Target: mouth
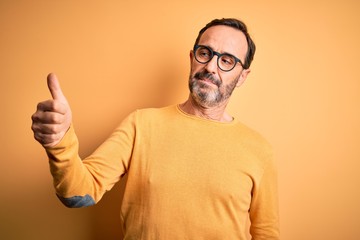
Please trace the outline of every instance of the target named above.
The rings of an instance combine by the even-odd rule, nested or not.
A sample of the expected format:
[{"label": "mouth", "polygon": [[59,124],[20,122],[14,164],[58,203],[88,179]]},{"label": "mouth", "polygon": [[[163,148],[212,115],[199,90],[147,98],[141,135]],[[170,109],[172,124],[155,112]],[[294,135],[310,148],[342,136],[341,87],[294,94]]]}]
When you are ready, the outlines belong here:
[{"label": "mouth", "polygon": [[216,86],[218,85],[212,80],[207,78],[199,78],[196,80],[203,82],[207,84],[213,85],[217,85]]},{"label": "mouth", "polygon": [[197,81],[207,85],[214,85],[218,87],[219,88],[221,84],[220,80],[216,79],[215,77],[208,73],[199,72],[201,73],[197,73],[194,75],[194,79]]}]

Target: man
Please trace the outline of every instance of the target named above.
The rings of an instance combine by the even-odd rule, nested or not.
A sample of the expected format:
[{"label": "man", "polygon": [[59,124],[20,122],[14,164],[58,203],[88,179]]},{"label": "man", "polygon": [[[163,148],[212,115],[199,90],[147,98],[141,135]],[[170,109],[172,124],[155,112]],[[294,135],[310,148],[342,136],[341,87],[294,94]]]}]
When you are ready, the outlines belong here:
[{"label": "man", "polygon": [[126,173],[128,176],[121,208],[121,218],[125,235],[123,239],[154,239],[158,240],[195,239],[246,239],[247,232],[246,225],[249,216],[251,221],[250,232],[253,239],[279,239],[278,212],[276,172],[269,145],[259,134],[240,123],[225,111],[234,87],[240,87],[250,72],[249,68],[255,52],[255,46],[247,31],[245,24],[235,19],[218,19],[209,23],[200,32],[190,56],[191,68],[189,80],[190,93],[187,101],[181,104],[158,109],[144,109],[133,112],[125,119],[108,139],[90,156],[81,160],[78,154],[78,142],[71,121],[71,110],[55,76],[51,73],[48,77],[48,83],[53,99],[38,104],[38,108],[32,117],[33,121],[32,127],[35,139],[44,146],[49,157],[51,170],[57,195],[67,207],[81,207],[93,205]]}]

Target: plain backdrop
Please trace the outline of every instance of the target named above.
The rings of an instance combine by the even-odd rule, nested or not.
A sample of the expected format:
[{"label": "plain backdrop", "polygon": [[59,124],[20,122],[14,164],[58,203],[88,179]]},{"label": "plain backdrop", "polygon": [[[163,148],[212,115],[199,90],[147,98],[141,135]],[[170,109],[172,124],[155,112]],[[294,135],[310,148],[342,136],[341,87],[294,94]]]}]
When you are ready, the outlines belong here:
[{"label": "plain backdrop", "polygon": [[72,108],[74,125],[80,141],[80,155],[84,157],[92,152],[112,131],[125,116],[137,108],[160,107],[183,102],[188,94],[189,53],[199,30],[213,18],[234,17],[245,21],[257,45],[257,50],[250,75],[244,85],[235,91],[229,107],[230,114],[262,133],[274,146],[279,170],[281,233],[283,240],[355,240],[360,239],[360,103],[360,13],[360,2],[356,0],[280,0],[266,1],[158,0],[148,1],[108,0],[102,1],[0,0],[0,91],[1,117],[0,172],[0,238],[4,240],[22,239],[31,240],[48,239],[87,240],[120,239],[121,231],[119,216],[121,197],[121,184],[117,184],[96,206],[83,209],[68,209],[59,202],[54,193],[46,155],[42,148],[33,138],[30,118],[38,102],[50,98],[46,83],[46,76],[50,71],[57,74],[64,92]]}]

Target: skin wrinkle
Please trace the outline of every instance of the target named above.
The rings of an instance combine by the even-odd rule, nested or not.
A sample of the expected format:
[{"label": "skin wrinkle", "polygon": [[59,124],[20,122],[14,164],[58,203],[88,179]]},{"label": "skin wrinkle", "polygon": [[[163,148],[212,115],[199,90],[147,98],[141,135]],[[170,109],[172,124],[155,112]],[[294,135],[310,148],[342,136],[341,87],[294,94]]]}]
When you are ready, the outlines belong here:
[{"label": "skin wrinkle", "polygon": [[[203,106],[210,107],[215,106],[227,100],[231,96],[233,91],[238,83],[239,77],[238,77],[225,86],[224,92],[220,91],[224,86],[223,82],[205,69],[205,70],[195,73],[193,77],[190,76],[189,81],[189,88],[192,95],[198,104]],[[218,88],[212,91],[207,84],[199,82],[199,80],[204,80],[202,79],[206,79],[215,85]]]},{"label": "skin wrinkle", "polygon": [[[235,119],[226,112],[226,107],[235,88],[241,86],[250,71],[239,64],[227,72],[219,65],[219,54],[228,53],[244,60],[247,48],[246,38],[243,32],[233,27],[218,25],[204,30],[198,39],[200,45],[207,46],[218,54],[211,54],[208,61],[198,61],[194,54],[197,48],[190,50],[191,70],[188,81],[190,92],[185,103],[161,108],[138,109],[126,117],[106,141],[102,144],[89,156],[83,159],[79,156],[79,142],[72,124],[72,116],[70,107],[60,88],[57,78],[51,73],[48,77],[48,85],[52,98],[39,107],[33,119],[40,118],[46,122],[33,121],[36,138],[45,148],[48,156],[55,189],[61,201],[68,207],[83,207],[90,206],[98,202],[106,191],[110,190],[123,175],[127,173],[126,188],[121,204],[121,222],[123,226],[124,238],[165,240],[170,239],[245,239],[250,229],[253,239],[278,239],[278,219],[275,177],[277,171],[269,167],[268,173],[264,174],[265,166],[272,164],[271,147],[262,136]],[[40,108],[49,108],[49,112]],[[214,121],[203,121],[208,118]]]},{"label": "skin wrinkle", "polygon": [[[230,71],[223,71],[218,67],[217,60],[218,56],[215,56],[208,62],[204,64],[198,62],[195,58],[193,49],[190,52],[190,66],[191,66],[188,83],[189,90],[189,99],[179,106],[185,112],[200,117],[217,121],[225,122],[229,122],[233,121],[233,117],[226,112],[226,107],[229,101],[235,87],[240,87],[246,79],[248,74],[250,73],[250,69],[243,69],[240,64]],[[220,53],[228,53],[238,57],[240,59],[244,60],[246,54],[247,48],[246,38],[243,32],[228,26],[212,26],[205,31],[201,36],[198,43],[208,47]]]}]

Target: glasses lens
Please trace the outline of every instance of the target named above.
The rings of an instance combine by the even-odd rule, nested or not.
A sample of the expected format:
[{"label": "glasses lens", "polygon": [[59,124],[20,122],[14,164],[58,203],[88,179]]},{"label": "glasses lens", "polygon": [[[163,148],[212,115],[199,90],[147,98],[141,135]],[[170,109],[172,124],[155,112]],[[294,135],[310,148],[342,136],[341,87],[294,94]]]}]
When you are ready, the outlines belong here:
[{"label": "glasses lens", "polygon": [[195,56],[196,60],[200,62],[201,63],[205,63],[209,62],[212,58],[213,56],[212,52],[208,48],[201,46],[196,49]]},{"label": "glasses lens", "polygon": [[213,51],[209,48],[205,46],[197,46],[195,49],[195,59],[200,63],[205,64],[207,63],[213,58],[214,54],[218,56],[217,63],[219,68],[224,71],[228,71],[232,70],[235,66],[238,60],[232,55],[228,54],[221,54]]},{"label": "glasses lens", "polygon": [[226,54],[222,55],[221,56],[218,60],[218,62],[219,68],[225,71],[228,71],[232,69],[236,64],[236,60],[233,56]]}]

